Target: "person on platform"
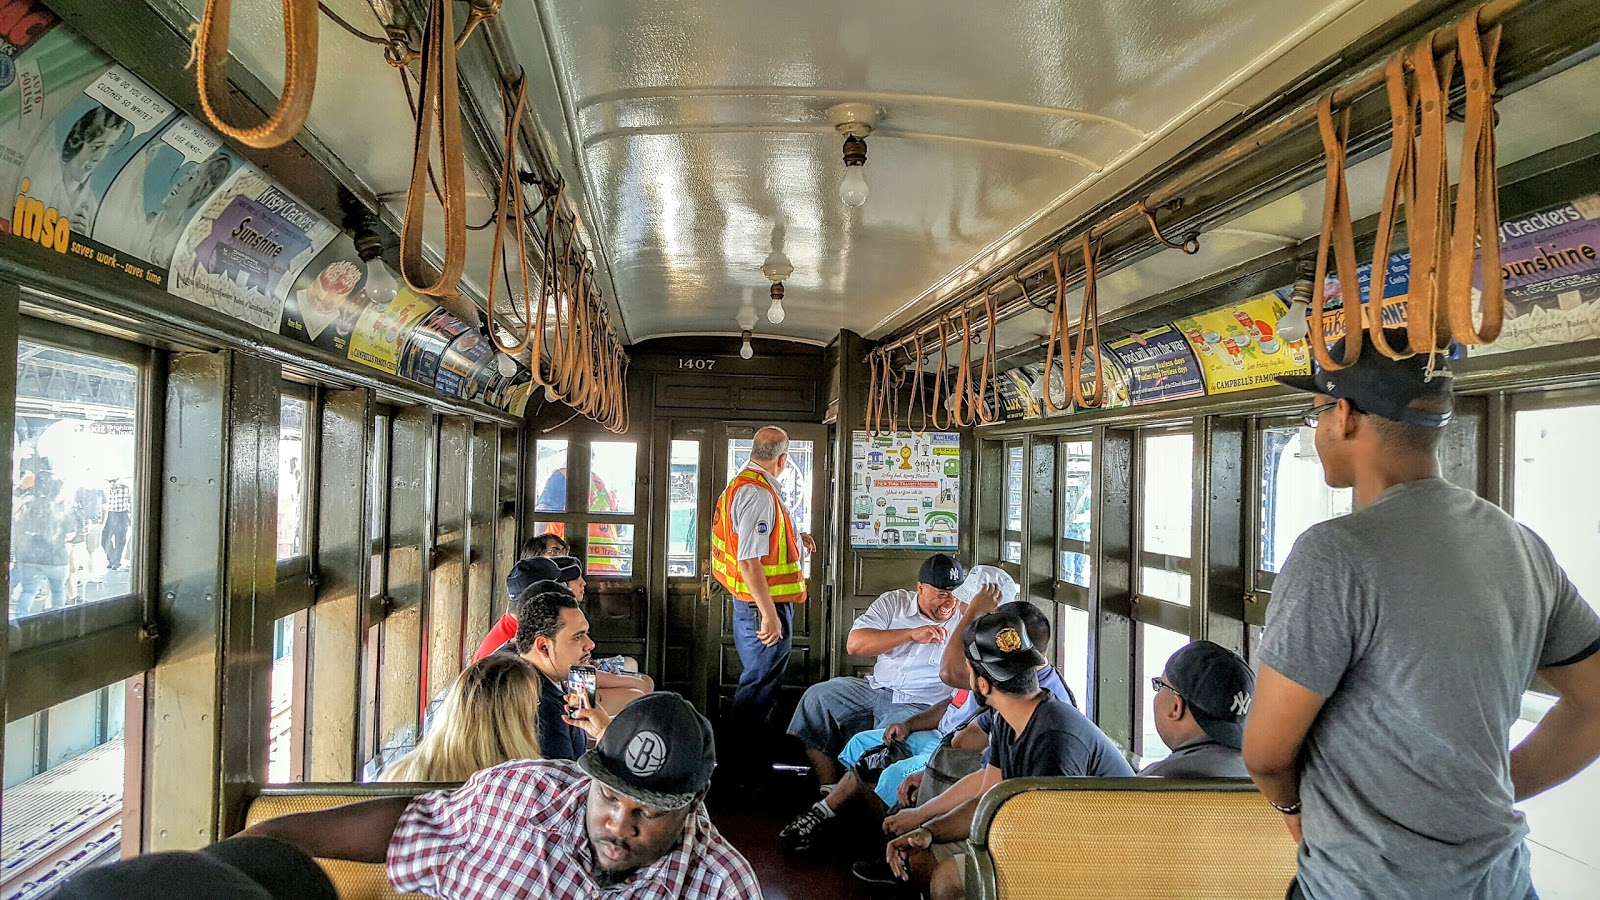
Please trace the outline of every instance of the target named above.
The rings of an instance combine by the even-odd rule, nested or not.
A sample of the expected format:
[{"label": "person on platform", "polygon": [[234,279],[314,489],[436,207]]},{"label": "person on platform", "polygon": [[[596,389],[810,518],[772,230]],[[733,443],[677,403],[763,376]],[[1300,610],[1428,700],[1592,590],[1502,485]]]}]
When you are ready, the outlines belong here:
[{"label": "person on platform", "polygon": [[755,432],[748,465],[734,476],[717,501],[713,517],[712,575],[721,592],[732,598],[734,642],[743,669],[730,707],[730,730],[749,742],[738,757],[747,775],[757,773],[763,765],[774,704],[791,655],[794,609],[807,598],[803,565],[804,555],[815,552],[816,544],[809,534],[800,533],[778,489],[777,479],[786,469],[789,438],[781,428],[769,426]]}]

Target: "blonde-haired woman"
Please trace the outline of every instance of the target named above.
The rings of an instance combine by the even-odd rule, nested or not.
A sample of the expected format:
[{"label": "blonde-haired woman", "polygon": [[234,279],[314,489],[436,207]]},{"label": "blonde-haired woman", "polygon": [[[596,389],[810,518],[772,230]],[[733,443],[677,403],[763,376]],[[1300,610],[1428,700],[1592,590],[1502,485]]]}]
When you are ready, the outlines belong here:
[{"label": "blonde-haired woman", "polygon": [[454,680],[437,712],[429,731],[418,746],[385,768],[378,780],[412,782],[461,782],[479,771],[508,761],[540,758],[535,726],[540,694],[539,672],[530,664],[513,654],[494,654],[468,667]]}]

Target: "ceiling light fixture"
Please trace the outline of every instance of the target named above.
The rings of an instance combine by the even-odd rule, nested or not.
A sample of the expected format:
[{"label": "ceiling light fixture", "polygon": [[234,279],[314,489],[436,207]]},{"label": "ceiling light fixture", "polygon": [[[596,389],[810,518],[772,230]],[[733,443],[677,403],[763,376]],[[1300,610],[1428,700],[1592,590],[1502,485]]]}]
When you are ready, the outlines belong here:
[{"label": "ceiling light fixture", "polygon": [[867,153],[866,138],[874,129],[878,113],[870,104],[858,103],[841,103],[829,108],[828,114],[837,132],[846,136],[841,153],[846,172],[840,186],[840,199],[846,205],[854,208],[862,206],[869,197],[869,188],[864,176]]},{"label": "ceiling light fixture", "polygon": [[753,358],[753,349],[751,343],[752,331],[757,321],[757,316],[751,303],[752,290],[746,287],[745,301],[736,318],[736,322],[741,331],[742,342],[739,353],[742,358],[747,360]]},{"label": "ceiling light fixture", "polygon": [[738,354],[747,361],[753,357],[753,350],[751,342],[752,333],[749,329],[742,332],[742,343]]},{"label": "ceiling light fixture", "polygon": [[1291,295],[1289,308],[1277,323],[1278,337],[1288,343],[1294,343],[1304,340],[1307,336],[1309,327],[1307,318],[1314,289],[1314,267],[1303,261],[1297,270],[1297,278]]},{"label": "ceiling light fixture", "polygon": [[370,233],[363,233],[354,238],[355,248],[366,269],[365,293],[372,304],[386,307],[397,295],[399,288],[398,280],[382,259],[383,247],[381,240],[377,236]]},{"label": "ceiling light fixture", "polygon": [[774,324],[782,324],[786,315],[782,305],[785,294],[784,281],[793,273],[793,266],[781,250],[774,249],[766,259],[762,267],[763,274],[771,283],[770,293],[771,303],[767,315],[768,321]]}]

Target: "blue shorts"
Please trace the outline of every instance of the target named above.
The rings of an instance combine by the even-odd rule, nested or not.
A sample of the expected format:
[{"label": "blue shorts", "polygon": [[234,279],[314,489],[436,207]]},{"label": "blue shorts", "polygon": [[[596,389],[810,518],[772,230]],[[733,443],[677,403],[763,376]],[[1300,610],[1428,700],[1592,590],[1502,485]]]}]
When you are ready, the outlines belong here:
[{"label": "blue shorts", "polygon": [[[923,770],[942,739],[936,730],[912,732],[904,741],[913,753],[910,757],[892,764],[883,770],[875,787],[875,791],[888,807],[893,807],[898,801],[898,790],[901,783],[909,776]],[[853,768],[865,752],[883,743],[884,730],[876,729],[859,733],[851,738],[839,756],[840,761],[848,768]]]},{"label": "blue shorts", "polygon": [[840,755],[851,737],[869,729],[880,728],[907,719],[926,708],[928,704],[893,703],[893,692],[887,689],[870,687],[865,679],[857,677],[837,677],[828,681],[810,686],[803,695],[788,728],[788,733],[800,739],[807,748],[833,756]]}]

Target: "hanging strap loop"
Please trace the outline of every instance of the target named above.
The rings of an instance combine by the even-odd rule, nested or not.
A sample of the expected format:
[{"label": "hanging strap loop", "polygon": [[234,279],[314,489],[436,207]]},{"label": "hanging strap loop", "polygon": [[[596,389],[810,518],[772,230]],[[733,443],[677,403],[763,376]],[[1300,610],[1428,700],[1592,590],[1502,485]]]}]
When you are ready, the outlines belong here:
[{"label": "hanging strap loop", "polygon": [[[1322,226],[1317,254],[1311,305],[1310,342],[1317,363],[1325,370],[1337,370],[1353,364],[1360,354],[1364,329],[1345,166],[1345,149],[1348,138],[1349,114],[1347,109],[1342,124],[1336,128],[1332,108],[1332,92],[1322,96],[1318,105],[1318,123],[1326,158],[1326,184]],[[1334,360],[1327,346],[1323,320],[1330,249],[1334,258],[1340,279],[1345,323],[1344,358],[1340,361]]]},{"label": "hanging strap loop", "polygon": [[[1070,369],[1067,373],[1074,399],[1079,409],[1097,408],[1104,399],[1105,378],[1104,363],[1100,348],[1100,336],[1098,319],[1097,274],[1099,249],[1094,243],[1088,231],[1082,237],[1082,251],[1084,262],[1083,302],[1078,324]],[[1083,386],[1085,367],[1093,354],[1094,378],[1092,390],[1086,391]]]},{"label": "hanging strap loop", "polygon": [[232,0],[207,0],[197,31],[195,50],[198,98],[206,118],[223,135],[252,148],[268,149],[280,146],[292,140],[304,125],[311,108],[317,76],[319,41],[318,7],[316,0],[282,0],[285,65],[283,86],[277,106],[260,125],[246,127],[225,121],[219,111],[226,92]]},{"label": "hanging strap loop", "polygon": [[[524,202],[516,161],[516,147],[526,100],[527,84],[525,72],[517,83],[514,99],[508,87],[502,87],[502,98],[507,107],[501,180],[494,225],[489,281],[486,293],[486,312],[491,340],[496,349],[512,356],[527,349],[533,341],[532,289],[530,280]],[[495,326],[496,295],[500,267],[505,264],[503,255],[508,223],[511,228],[518,255],[522,286],[524,334],[519,342],[509,345],[502,344]],[[506,292],[510,293],[509,272]]]},{"label": "hanging strap loop", "polygon": [[1449,325],[1446,305],[1449,283],[1449,226],[1450,192],[1446,137],[1447,104],[1454,68],[1454,53],[1445,55],[1436,65],[1431,38],[1424,38],[1411,55],[1418,99],[1418,146],[1415,164],[1415,202],[1408,207],[1408,226],[1412,264],[1408,300],[1408,341],[1415,353],[1428,352],[1430,369],[1436,355],[1449,346]]},{"label": "hanging strap loop", "polygon": [[[1042,387],[1042,398],[1046,410],[1052,414],[1064,412],[1072,405],[1074,395],[1068,374],[1072,366],[1072,353],[1069,341],[1070,324],[1066,309],[1065,278],[1060,252],[1051,253],[1051,264],[1054,281],[1054,302],[1049,335],[1047,339]],[[1058,354],[1063,370],[1062,398],[1058,404],[1051,382]]]},{"label": "hanging strap loop", "polygon": [[[1469,12],[1458,25],[1458,47],[1466,93],[1461,169],[1451,241],[1448,316],[1453,339],[1466,345],[1492,344],[1501,332],[1504,316],[1504,292],[1499,235],[1497,155],[1494,118],[1495,66],[1502,29],[1497,25],[1488,36],[1487,44],[1480,38],[1480,7]],[[1472,295],[1475,249],[1482,255],[1481,325],[1475,323]]]},{"label": "hanging strap loop", "polygon": [[[400,268],[407,283],[417,293],[440,298],[454,292],[464,269],[466,245],[464,167],[455,44],[452,21],[452,0],[431,0],[422,61],[422,88],[416,118],[412,177],[406,201],[401,240]],[[439,128],[438,149],[440,154],[445,244],[439,274],[432,275],[424,259],[423,218],[435,124]]]},{"label": "hanging strap loop", "polygon": [[1404,203],[1407,217],[1415,217],[1415,120],[1417,109],[1417,95],[1407,84],[1404,52],[1391,59],[1386,69],[1386,87],[1392,123],[1392,150],[1380,213],[1369,281],[1369,313],[1367,327],[1368,336],[1378,351],[1388,358],[1399,360],[1414,355],[1414,350],[1396,351],[1386,337],[1382,313],[1384,288],[1386,284],[1389,254],[1395,230],[1399,207]]}]

